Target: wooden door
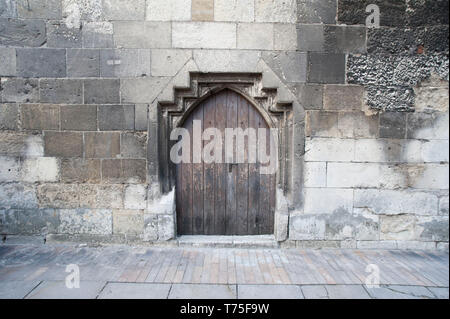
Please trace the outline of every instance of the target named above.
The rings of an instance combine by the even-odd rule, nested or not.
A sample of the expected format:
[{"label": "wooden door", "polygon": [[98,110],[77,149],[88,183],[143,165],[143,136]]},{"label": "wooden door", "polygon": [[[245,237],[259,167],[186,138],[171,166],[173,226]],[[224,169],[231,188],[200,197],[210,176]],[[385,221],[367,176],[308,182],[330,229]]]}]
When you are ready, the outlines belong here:
[{"label": "wooden door", "polygon": [[[191,163],[181,163],[177,165],[176,196],[178,235],[246,235],[273,234],[275,202],[275,175],[260,174],[260,163],[248,163],[248,138],[245,139],[245,163],[225,163],[224,149],[221,155],[223,160],[218,163],[192,163],[192,142],[194,120],[201,120],[202,125],[201,132],[210,127],[214,127],[220,130],[223,142],[225,141],[225,128],[269,128],[266,122],[256,108],[243,97],[231,90],[224,90],[202,102],[189,116],[182,126],[189,131],[191,138],[191,144],[190,153]],[[206,145],[209,141],[202,141],[202,146]],[[270,140],[266,137],[268,150]]]}]

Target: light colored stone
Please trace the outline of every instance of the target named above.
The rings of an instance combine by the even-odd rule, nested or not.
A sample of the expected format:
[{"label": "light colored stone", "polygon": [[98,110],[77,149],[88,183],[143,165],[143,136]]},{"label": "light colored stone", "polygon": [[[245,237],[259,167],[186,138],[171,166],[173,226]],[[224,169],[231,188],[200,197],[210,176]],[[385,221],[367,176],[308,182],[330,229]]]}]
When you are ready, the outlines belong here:
[{"label": "light colored stone", "polygon": [[411,241],[397,241],[397,247],[398,249],[407,250],[435,250],[436,248],[436,244],[435,242],[431,242]]},{"label": "light colored stone", "polygon": [[167,84],[170,78],[167,77],[145,77],[141,78],[137,78],[121,79],[121,95],[122,103],[136,103],[149,104],[153,102],[153,101]]},{"label": "light colored stone", "polygon": [[[352,220],[354,217],[354,234],[355,232],[354,238],[357,240],[362,240],[366,241],[373,240],[379,240],[379,216],[373,214],[369,209],[361,208],[354,208],[353,213]],[[356,248],[356,241],[351,240],[347,243],[351,247],[346,247],[342,241],[341,248],[352,248]]]},{"label": "light colored stone", "polygon": [[415,231],[416,235],[419,240],[426,241],[449,242],[449,216],[417,216],[416,228]]},{"label": "light colored stone", "polygon": [[449,140],[430,140],[428,141],[424,141],[422,145],[422,150],[421,154],[422,156],[423,162],[428,162],[437,163],[444,162],[449,163]]},{"label": "light colored stone", "polygon": [[256,51],[220,50],[194,50],[194,59],[201,72],[255,72],[260,57],[260,53]]},{"label": "light colored stone", "polygon": [[313,215],[316,214],[331,214],[336,211],[341,209],[351,213],[353,205],[353,190],[349,189],[340,189],[318,188],[305,188],[305,194],[304,213]]},{"label": "light colored stone", "polygon": [[20,133],[12,133],[0,132],[0,155],[12,156],[35,157],[40,157],[44,155],[43,139],[41,135],[31,135]]},{"label": "light colored stone", "polygon": [[354,199],[354,207],[366,208],[375,214],[382,215],[396,215],[405,214],[428,215],[437,215],[438,211],[438,197],[431,193],[407,191],[408,190],[386,190],[364,189],[356,189]]},{"label": "light colored stone", "polygon": [[166,215],[158,215],[158,240],[162,241],[166,241],[174,238],[175,236],[175,225],[174,212],[170,213],[172,214]]},{"label": "light colored stone", "polygon": [[449,288],[437,287],[428,287],[428,288],[437,298],[442,299],[449,299]]},{"label": "light colored stone", "polygon": [[22,177],[23,181],[28,182],[55,182],[59,180],[59,171],[60,173],[59,163],[56,158],[48,157],[42,157],[40,158],[33,158],[25,159],[23,164],[22,173]]},{"label": "light colored stone", "polygon": [[290,217],[289,230],[289,238],[292,240],[321,240],[325,239],[325,230],[326,226],[325,224],[325,220],[318,218],[317,219],[317,215],[302,215],[298,214]]},{"label": "light colored stone", "polygon": [[103,0],[103,17],[107,20],[144,20],[145,14],[145,0],[135,0],[131,1],[127,0]]},{"label": "light colored stone", "polygon": [[158,240],[158,215],[152,214],[144,214],[144,226],[143,241],[147,242],[151,241],[155,241]]},{"label": "light colored stone", "polygon": [[414,87],[415,95],[415,103],[414,107],[416,112],[437,111],[441,112],[445,112],[449,110],[449,95],[448,88],[439,88],[424,86]]},{"label": "light colored stone", "polygon": [[423,161],[422,160],[421,152],[422,142],[415,140],[385,139],[359,139],[355,141],[355,156],[354,160],[358,162],[397,162],[404,163],[409,162],[414,163]]},{"label": "light colored stone", "polygon": [[324,162],[306,162],[304,166],[304,173],[305,179],[304,183],[305,187],[326,187],[326,165],[328,165]]},{"label": "light colored stone", "polygon": [[189,21],[191,18],[191,0],[168,0],[164,1],[158,0],[147,0],[147,4],[146,19],[153,21]]},{"label": "light colored stone", "polygon": [[255,0],[255,21],[260,22],[270,22],[293,23],[297,22],[297,0],[274,0],[270,1],[264,0]]},{"label": "light colored stone", "polygon": [[192,56],[192,51],[186,50],[158,50],[156,49],[151,51],[151,72],[152,76],[173,76],[177,74],[180,70]]},{"label": "light colored stone", "polygon": [[113,23],[114,33],[114,41],[116,47],[131,48],[170,48],[171,44],[171,24],[168,22],[152,22],[130,21],[116,21]]},{"label": "light colored stone", "polygon": [[100,75],[103,77],[141,77],[150,75],[150,50],[142,49],[118,49],[112,50],[101,50],[100,55]]},{"label": "light colored stone", "polygon": [[0,182],[7,182],[20,181],[21,179],[21,165],[20,158],[10,157],[4,156],[0,156]]},{"label": "light colored stone", "polygon": [[139,210],[113,210],[113,234],[123,234],[127,236],[138,236],[143,234],[144,224],[144,216],[143,211]]},{"label": "light colored stone", "polygon": [[195,284],[173,284],[169,294],[168,299],[236,299],[237,294],[235,285],[217,285]]},{"label": "light colored stone", "polygon": [[442,215],[449,215],[449,196],[445,196],[441,198],[440,197],[439,206],[439,214]]},{"label": "light colored stone", "polygon": [[124,207],[127,209],[145,209],[147,206],[147,189],[144,185],[140,185],[139,184],[135,185],[130,185],[126,186],[125,190],[124,199]]},{"label": "light colored stone", "polygon": [[[438,139],[449,140],[449,112],[441,113],[443,112],[436,112],[431,114],[423,113],[416,113],[408,115],[409,119],[408,128],[408,137],[410,138],[426,140]],[[410,123],[414,120],[413,124]]]},{"label": "light colored stone", "polygon": [[101,292],[98,299],[166,299],[169,293],[172,284],[137,283],[108,283],[105,287]]},{"label": "light colored stone", "polygon": [[98,281],[80,281],[79,288],[68,288],[66,282],[67,281],[44,281],[25,298],[28,299],[95,299],[102,289],[106,283]]},{"label": "light colored stone", "polygon": [[328,293],[325,287],[320,285],[303,285],[305,286],[301,286],[302,291],[305,298],[306,299],[327,299],[328,297]]},{"label": "light colored stone", "polygon": [[38,208],[38,202],[36,194],[36,190],[31,185],[25,185],[17,183],[0,183],[0,207],[7,209],[11,208],[14,209],[21,209],[19,208],[27,209]]},{"label": "light colored stone", "polygon": [[106,235],[112,234],[112,214],[111,210],[99,209],[95,210],[85,209],[71,209],[69,210],[60,210],[60,217],[61,223],[59,227],[59,233],[70,234],[83,234]]},{"label": "light colored stone", "polygon": [[297,32],[295,24],[275,24],[273,28],[274,28],[274,50],[297,50]]},{"label": "light colored stone", "polygon": [[94,21],[100,21],[102,14],[102,0],[62,0],[62,6],[63,20],[68,28],[79,28],[81,24],[81,20]]},{"label": "light colored stone", "polygon": [[215,21],[223,21],[250,22],[254,21],[254,0],[214,0],[214,17]]},{"label": "light colored stone", "polygon": [[2,285],[0,287],[0,299],[22,299],[36,287],[40,284],[40,281],[26,281],[23,280],[19,281],[2,281]]},{"label": "light colored stone", "polygon": [[240,49],[273,50],[274,34],[273,24],[247,23],[239,23],[237,29],[237,47]]},{"label": "light colored stone", "polygon": [[318,161],[349,162],[354,159],[354,153],[355,141],[352,139],[321,138],[320,138],[307,138],[305,142],[305,161],[309,162],[314,161]]},{"label": "light colored stone", "polygon": [[414,240],[416,237],[415,229],[416,225],[416,217],[408,215],[399,215],[395,216],[380,216],[380,240]]},{"label": "light colored stone", "polygon": [[192,21],[213,21],[214,19],[214,0],[191,0],[192,2],[192,10],[191,8]]},{"label": "light colored stone", "polygon": [[109,208],[118,209],[123,208],[124,204],[123,203],[123,185],[101,185],[97,187],[96,201],[94,207],[97,208]]},{"label": "light colored stone", "polygon": [[241,299],[304,299],[301,288],[295,285],[238,285],[239,297]]},{"label": "light colored stone", "polygon": [[436,249],[442,251],[444,251],[448,253],[449,251],[449,243],[443,242],[438,242],[436,246]]},{"label": "light colored stone", "polygon": [[1,49],[0,47],[0,61],[3,61],[0,65],[0,76],[15,76],[16,74],[16,53],[14,48],[6,48],[2,47]]},{"label": "light colored stone", "polygon": [[236,48],[236,25],[229,23],[196,22],[174,22],[172,25],[172,46],[175,48],[203,48],[226,49]]},{"label": "light colored stone", "polygon": [[438,165],[440,164],[428,164],[422,165],[412,166],[408,167],[409,185],[414,188],[425,189],[439,189],[448,190],[449,186],[449,164]]},{"label": "light colored stone", "polygon": [[88,48],[110,48],[114,46],[113,39],[113,24],[110,22],[106,22],[83,22],[82,34],[83,40],[83,47]]},{"label": "light colored stone", "polygon": [[288,238],[289,216],[289,202],[283,193],[283,190],[277,188],[276,193],[276,206],[274,228],[274,235],[276,240],[280,242],[284,241]]},{"label": "light colored stone", "polygon": [[380,241],[357,241],[357,248],[360,249],[397,249],[397,245],[396,241],[387,241],[384,240]]},{"label": "light colored stone", "polygon": [[327,285],[326,288],[328,292],[330,300],[331,299],[370,299],[370,297],[366,290],[365,290],[363,286],[359,285]]}]

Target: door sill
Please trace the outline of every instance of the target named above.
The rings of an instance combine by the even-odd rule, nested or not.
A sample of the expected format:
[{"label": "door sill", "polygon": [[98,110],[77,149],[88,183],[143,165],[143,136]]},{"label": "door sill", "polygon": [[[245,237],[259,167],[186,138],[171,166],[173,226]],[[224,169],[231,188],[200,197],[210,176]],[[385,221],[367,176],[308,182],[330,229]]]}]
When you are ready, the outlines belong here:
[{"label": "door sill", "polygon": [[198,247],[221,248],[277,248],[279,247],[278,243],[275,239],[274,235],[260,235],[238,236],[221,236],[199,235],[182,235],[177,238],[178,246],[185,247]]}]

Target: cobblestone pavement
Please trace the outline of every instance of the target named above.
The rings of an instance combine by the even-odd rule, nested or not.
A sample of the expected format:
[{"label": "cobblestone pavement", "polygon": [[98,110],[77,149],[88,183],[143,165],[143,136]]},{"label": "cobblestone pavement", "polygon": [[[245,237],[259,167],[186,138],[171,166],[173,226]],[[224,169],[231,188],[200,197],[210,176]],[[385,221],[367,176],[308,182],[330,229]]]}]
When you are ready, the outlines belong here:
[{"label": "cobblestone pavement", "polygon": [[[94,247],[66,245],[4,245],[0,246],[0,298],[205,298],[334,298],[449,298],[449,256],[448,252],[397,250],[330,250],[269,249],[136,247],[116,246]],[[74,275],[65,268],[72,264],[78,265],[80,274],[80,289],[67,289],[65,283],[67,275]],[[379,269],[380,287],[371,289],[365,285],[367,276],[376,275],[376,269]]]}]

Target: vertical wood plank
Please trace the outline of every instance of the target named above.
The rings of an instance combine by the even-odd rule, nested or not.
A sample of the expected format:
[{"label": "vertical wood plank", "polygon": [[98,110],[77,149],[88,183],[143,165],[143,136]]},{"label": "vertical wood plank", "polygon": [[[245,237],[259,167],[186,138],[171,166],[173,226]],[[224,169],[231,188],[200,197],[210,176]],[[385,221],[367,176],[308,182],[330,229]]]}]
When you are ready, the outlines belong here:
[{"label": "vertical wood plank", "polygon": [[[214,169],[214,163],[210,164],[205,163],[203,164],[204,170],[203,176],[204,180],[204,202],[203,206],[204,212],[204,235],[214,235],[214,213],[215,209],[214,204],[215,204],[214,199],[215,195],[214,188],[215,190]],[[216,96],[211,96],[206,102],[204,106],[204,111],[203,115],[204,119],[203,125],[204,129],[210,128],[215,126],[215,106]]]},{"label": "vertical wood plank", "polygon": [[[182,175],[181,182],[181,213],[180,211],[181,223],[180,225],[181,229],[181,234],[188,235],[193,235],[192,226],[193,212],[193,208],[192,201],[193,203],[192,172],[192,152],[190,152],[190,163],[181,163],[181,171]],[[189,118],[184,126],[188,131],[191,139],[190,143],[192,146],[192,118]]]},{"label": "vertical wood plank", "polygon": [[[244,151],[244,163],[238,163],[237,167],[233,167],[233,169],[237,168],[237,191],[236,195],[237,207],[237,235],[244,235],[248,234],[248,159],[248,155],[246,151]],[[247,101],[239,95],[238,104],[238,123],[237,127],[245,131],[248,127],[249,111],[249,106]],[[245,138],[245,143],[244,150],[248,150],[248,138]]]},{"label": "vertical wood plank", "polygon": [[[226,197],[227,187],[226,164],[224,164],[224,160],[223,151],[222,152],[220,162],[215,164],[215,227],[214,227],[216,235],[226,235]],[[227,98],[229,91],[220,92],[216,97],[215,114],[215,126],[221,133],[222,150],[224,146],[224,134],[226,126],[227,112]]]},{"label": "vertical wood plank", "polygon": [[[237,177],[237,170],[233,169],[229,170],[228,167],[229,163],[226,163],[227,185],[226,212],[226,235],[234,235],[238,233],[236,231],[237,225],[236,189]],[[237,126],[237,119],[238,95],[229,93],[227,96],[227,115],[226,128],[233,128]],[[235,148],[233,148],[233,153],[235,158]]]},{"label": "vertical wood plank", "polygon": [[[193,178],[192,182],[193,192],[193,235],[199,235],[204,234],[204,212],[203,207],[204,203],[203,182],[204,178],[203,173],[203,162],[199,163],[192,163],[193,171]],[[201,131],[203,131],[203,127],[204,107],[199,107],[192,113],[192,120],[201,121]],[[194,144],[192,144],[191,147],[192,158],[193,158]],[[194,138],[194,136],[191,137]]]},{"label": "vertical wood plank", "polygon": [[[259,214],[260,207],[259,206],[259,201],[261,189],[260,190],[259,163],[249,163],[248,168],[248,235],[256,235],[260,233],[260,229],[259,225],[261,221]],[[255,128],[255,134],[257,139],[257,128],[264,124],[261,121],[262,119],[258,112],[251,106],[249,109],[249,127]],[[255,140],[256,146],[259,144]],[[256,152],[258,151],[258,148],[256,147]],[[257,159],[257,152],[256,154],[255,154]]]}]

